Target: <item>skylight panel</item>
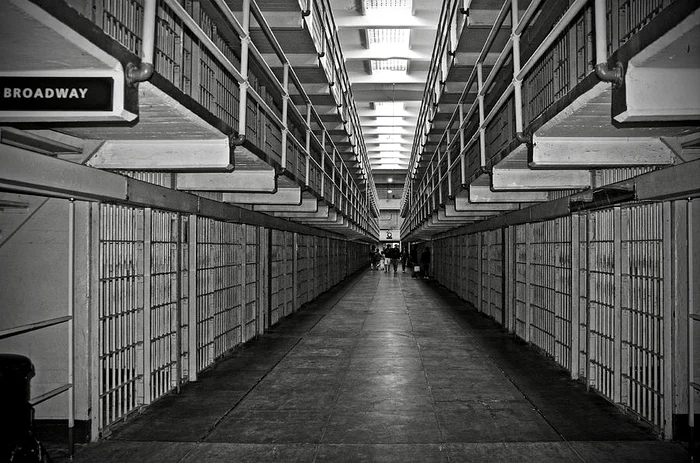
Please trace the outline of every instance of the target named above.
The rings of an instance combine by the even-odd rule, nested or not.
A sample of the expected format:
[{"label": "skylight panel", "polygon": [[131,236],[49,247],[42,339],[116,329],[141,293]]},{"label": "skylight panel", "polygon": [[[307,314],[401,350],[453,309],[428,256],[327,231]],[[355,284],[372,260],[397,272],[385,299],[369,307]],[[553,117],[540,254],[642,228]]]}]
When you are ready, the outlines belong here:
[{"label": "skylight panel", "polygon": [[372,72],[407,72],[408,60],[406,59],[387,59],[385,60],[371,60],[371,68]]},{"label": "skylight panel", "polygon": [[404,111],[405,106],[403,101],[399,102],[387,101],[373,103],[373,108],[379,115],[392,116],[396,114]]},{"label": "skylight panel", "polygon": [[363,0],[363,5],[366,10],[375,9],[410,9],[412,5],[412,0]]},{"label": "skylight panel", "polygon": [[408,48],[410,39],[410,29],[392,28],[384,28],[380,29],[367,29],[368,43],[370,47],[375,46],[390,46],[395,47],[400,46]]}]

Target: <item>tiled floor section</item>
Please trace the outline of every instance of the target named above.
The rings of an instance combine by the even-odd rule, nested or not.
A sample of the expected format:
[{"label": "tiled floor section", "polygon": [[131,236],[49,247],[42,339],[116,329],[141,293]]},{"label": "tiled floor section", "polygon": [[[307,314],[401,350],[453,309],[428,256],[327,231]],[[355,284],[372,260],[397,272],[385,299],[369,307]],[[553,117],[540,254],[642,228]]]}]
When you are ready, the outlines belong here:
[{"label": "tiled floor section", "polygon": [[258,462],[262,461],[339,462],[586,461],[593,462],[650,461],[687,461],[688,455],[680,444],[657,442],[650,430],[567,377],[564,371],[529,347],[502,332],[499,327],[432,281],[410,279],[409,274],[367,271],[348,280],[205,374],[198,383],[186,385],[179,396],[171,395],[159,401],[140,416],[119,428],[109,439],[80,450],[75,461],[124,462],[176,461],[189,462]]}]

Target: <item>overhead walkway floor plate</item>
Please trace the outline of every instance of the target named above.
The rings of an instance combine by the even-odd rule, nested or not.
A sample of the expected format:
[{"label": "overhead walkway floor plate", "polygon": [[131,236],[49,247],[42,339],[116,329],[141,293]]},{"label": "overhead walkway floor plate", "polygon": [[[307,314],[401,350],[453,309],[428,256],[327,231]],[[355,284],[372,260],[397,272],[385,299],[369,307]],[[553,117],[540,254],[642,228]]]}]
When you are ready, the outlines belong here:
[{"label": "overhead walkway floor plate", "polygon": [[657,441],[651,430],[604,399],[586,390],[585,384],[572,381],[556,363],[501,330],[500,326],[431,280],[415,279],[400,270],[394,274],[368,270],[349,278],[200,376],[197,383],[186,384],[179,395],[168,395],[114,431],[108,439],[77,451],[75,462],[184,461],[370,461],[445,462],[452,461],[687,461],[688,455],[681,444]]}]

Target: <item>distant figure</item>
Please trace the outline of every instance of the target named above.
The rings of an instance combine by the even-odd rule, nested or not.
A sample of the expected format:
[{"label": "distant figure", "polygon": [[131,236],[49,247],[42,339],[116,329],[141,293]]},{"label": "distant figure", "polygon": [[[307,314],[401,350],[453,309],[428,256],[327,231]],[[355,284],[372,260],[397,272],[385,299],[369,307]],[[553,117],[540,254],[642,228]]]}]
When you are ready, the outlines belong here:
[{"label": "distant figure", "polygon": [[390,244],[384,248],[384,258],[385,272],[389,273],[391,264],[392,258],[392,248]]},{"label": "distant figure", "polygon": [[402,267],[402,273],[405,273],[406,266],[408,261],[409,257],[408,253],[405,247],[404,247],[400,255]]},{"label": "distant figure", "polygon": [[376,249],[374,245],[370,248],[369,254],[370,266],[370,270],[375,270],[376,263],[375,261]]},{"label": "distant figure", "polygon": [[427,279],[429,276],[430,265],[431,261],[431,256],[430,249],[427,245],[422,253],[420,258],[421,270],[422,277]]},{"label": "distant figure", "polygon": [[415,267],[419,265],[416,247],[412,247],[410,254],[409,264],[412,269],[412,278],[414,278],[418,276],[419,272],[420,271],[417,271]]},{"label": "distant figure", "polygon": [[393,248],[390,249],[391,264],[394,270],[394,273],[397,273],[398,263],[401,258],[401,252],[399,246],[399,244],[395,244]]}]

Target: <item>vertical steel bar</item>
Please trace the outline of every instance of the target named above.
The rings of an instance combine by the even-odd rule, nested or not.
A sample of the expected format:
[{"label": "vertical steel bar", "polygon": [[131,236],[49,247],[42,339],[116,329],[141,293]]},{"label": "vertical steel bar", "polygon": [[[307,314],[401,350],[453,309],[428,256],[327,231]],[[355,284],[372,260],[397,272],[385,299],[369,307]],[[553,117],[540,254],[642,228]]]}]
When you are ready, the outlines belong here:
[{"label": "vertical steel bar", "polygon": [[68,315],[70,319],[68,322],[68,382],[69,387],[68,394],[68,436],[69,452],[72,458],[74,452],[74,426],[75,408],[74,404],[75,400],[74,373],[74,329],[75,295],[74,291],[75,275],[75,202],[72,197],[69,202],[68,235]]},{"label": "vertical steel bar", "polygon": [[182,260],[183,245],[182,238],[182,216],[176,212],[174,219],[175,229],[174,238],[176,241],[176,259],[175,278],[176,289],[175,294],[176,298],[175,305],[176,312],[175,317],[175,355],[176,367],[175,371],[176,377],[176,393],[180,393],[182,374],[182,317]]},{"label": "vertical steel bar", "polygon": [[590,264],[591,260],[590,256],[591,252],[590,227],[590,213],[585,213],[584,218],[586,239],[585,248],[586,252],[585,259],[585,277],[586,299],[586,323],[585,327],[586,331],[586,383],[587,391],[590,390],[592,370],[591,353],[592,337],[591,322],[592,318],[591,314],[590,291],[591,286],[590,281]]},{"label": "vertical steel bar", "polygon": [[687,247],[688,289],[687,297],[688,299],[688,326],[687,330],[688,340],[688,412],[689,442],[691,455],[695,456],[695,400],[696,392],[693,383],[696,382],[694,365],[695,361],[694,342],[695,326],[700,320],[694,317],[698,315],[695,311],[694,292],[694,286],[691,282],[695,281],[694,276],[695,265],[694,258],[694,245],[693,202],[689,197],[686,204],[687,210],[687,235],[688,243]]},{"label": "vertical steel bar", "polygon": [[143,359],[142,381],[143,387],[143,402],[145,405],[150,404],[153,398],[151,393],[152,387],[152,378],[151,374],[152,360],[151,351],[152,347],[151,340],[151,311],[152,267],[151,260],[152,252],[153,212],[151,208],[144,208],[144,242],[143,249],[144,269],[143,284],[144,300],[143,309],[141,312],[142,324],[143,347],[142,351]]},{"label": "vertical steel bar", "polygon": [[198,370],[197,367],[197,341],[198,325],[199,321],[197,315],[198,294],[197,291],[197,274],[200,270],[197,264],[197,247],[199,246],[198,227],[198,216],[190,213],[188,227],[189,227],[188,236],[189,239],[188,266],[189,273],[188,284],[189,303],[188,308],[188,379],[191,381],[197,381]]},{"label": "vertical steel bar", "polygon": [[[672,210],[673,204],[669,201],[664,201],[662,208],[662,224],[661,236],[662,244],[661,257],[663,264],[663,289],[662,306],[659,314],[662,318],[661,335],[663,343],[660,347],[660,360],[663,364],[663,383],[658,385],[663,401],[661,405],[662,409],[660,414],[664,436],[669,439],[672,435],[673,415],[673,361],[672,357],[673,347],[673,283],[673,255],[674,239]],[[689,318],[688,323],[693,323]]]},{"label": "vertical steel bar", "polygon": [[571,217],[571,312],[571,375],[573,380],[578,379],[580,366],[580,278],[580,214],[573,214]]},{"label": "vertical steel bar", "polygon": [[622,366],[622,332],[621,327],[622,317],[621,296],[622,298],[621,254],[622,250],[621,243],[622,226],[621,213],[621,208],[617,205],[613,210],[613,251],[614,255],[613,284],[613,328],[612,332],[613,340],[613,401],[619,404],[621,400],[622,376],[621,372]]},{"label": "vertical steel bar", "polygon": [[102,207],[100,203],[91,203],[89,207],[90,239],[89,248],[89,286],[87,294],[89,295],[89,308],[88,319],[89,327],[88,334],[89,338],[88,357],[89,365],[88,369],[90,385],[90,408],[89,412],[90,424],[90,440],[93,442],[97,440],[102,423],[100,402],[102,371],[100,363],[101,355],[101,343],[100,314],[102,309],[101,304],[103,297],[100,290],[100,281],[103,259],[101,258],[100,227],[101,220],[100,213]]},{"label": "vertical steel bar", "polygon": [[525,330],[524,337],[526,342],[531,342],[531,322],[532,286],[532,277],[533,249],[532,243],[533,239],[533,223],[528,223],[523,226],[525,226],[525,240],[526,254],[525,271],[526,275],[525,288]]}]

